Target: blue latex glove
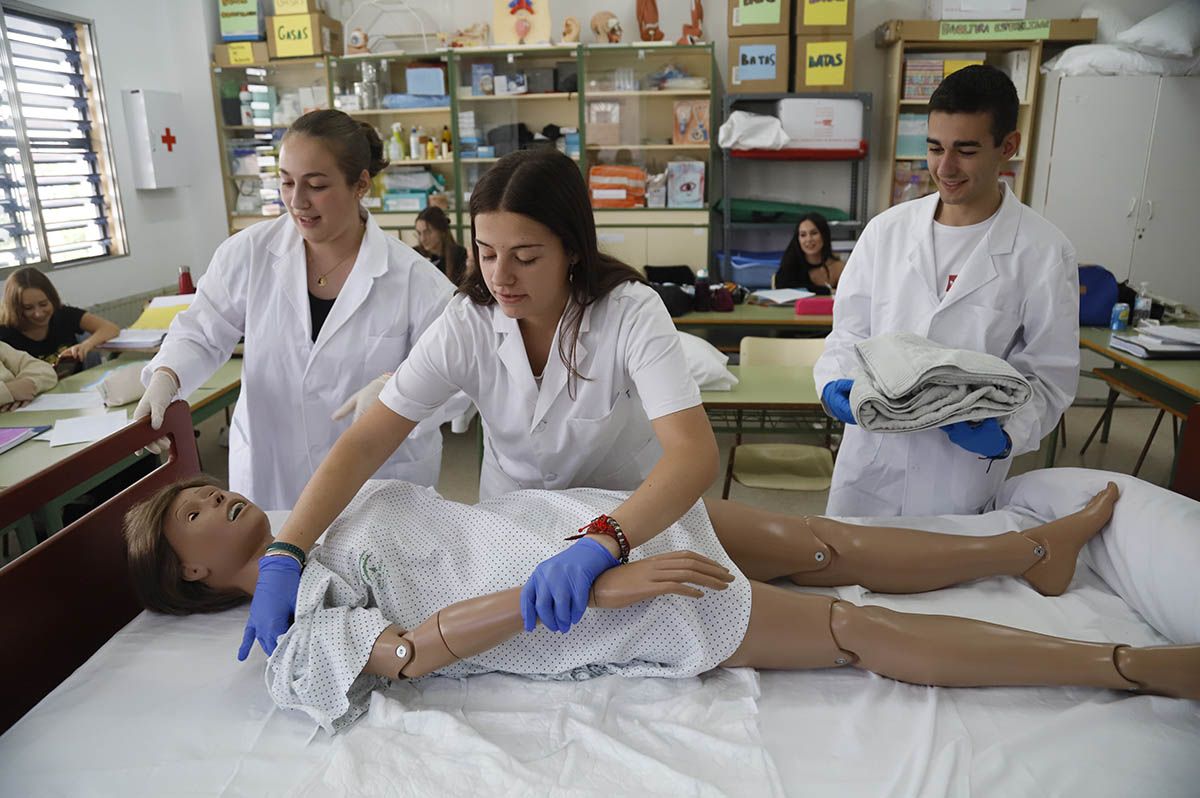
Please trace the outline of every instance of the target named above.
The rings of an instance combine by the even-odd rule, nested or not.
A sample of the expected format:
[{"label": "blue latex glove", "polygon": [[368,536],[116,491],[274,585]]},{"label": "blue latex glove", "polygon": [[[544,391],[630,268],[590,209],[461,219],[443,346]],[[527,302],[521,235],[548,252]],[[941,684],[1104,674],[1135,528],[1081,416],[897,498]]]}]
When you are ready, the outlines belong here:
[{"label": "blue latex glove", "polygon": [[300,563],[288,556],[265,556],[259,559],[259,573],[241,646],[238,653],[238,661],[244,661],[250,653],[255,638],[269,657],[276,647],[277,638],[285,633],[292,623],[301,572]]},{"label": "blue latex glove", "polygon": [[827,383],[822,392],[822,400],[831,415],[836,419],[848,424],[856,424],[851,408],[849,400],[854,381],[850,379],[839,379]]},{"label": "blue latex glove", "polygon": [[596,578],[605,571],[619,564],[619,560],[597,541],[583,537],[570,547],[540,563],[521,591],[521,609],[525,631],[533,631],[539,618],[549,630],[565,633],[581,619],[588,605],[591,587]]},{"label": "blue latex glove", "polygon": [[957,422],[941,427],[953,443],[966,450],[985,458],[998,458],[1011,448],[1011,440],[996,418],[989,418],[982,421]]}]

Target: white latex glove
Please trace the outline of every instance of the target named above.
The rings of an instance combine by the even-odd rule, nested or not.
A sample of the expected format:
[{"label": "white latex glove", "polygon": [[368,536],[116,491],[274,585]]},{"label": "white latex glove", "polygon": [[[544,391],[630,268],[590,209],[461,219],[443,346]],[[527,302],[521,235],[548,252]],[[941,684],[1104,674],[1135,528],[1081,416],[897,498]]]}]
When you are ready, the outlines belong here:
[{"label": "white latex glove", "polygon": [[331,416],[331,420],[337,421],[354,412],[353,420],[357,420],[378,398],[385,385],[392,375],[388,373],[384,373],[373,380],[345,401]]},{"label": "white latex glove", "polygon": [[[164,369],[159,369],[154,372],[144,394],[135,409],[133,417],[135,421],[150,415],[152,429],[161,429],[166,408],[178,395],[180,387],[172,373]],[[145,448],[156,455],[169,451],[169,438],[163,437],[149,444]]]}]

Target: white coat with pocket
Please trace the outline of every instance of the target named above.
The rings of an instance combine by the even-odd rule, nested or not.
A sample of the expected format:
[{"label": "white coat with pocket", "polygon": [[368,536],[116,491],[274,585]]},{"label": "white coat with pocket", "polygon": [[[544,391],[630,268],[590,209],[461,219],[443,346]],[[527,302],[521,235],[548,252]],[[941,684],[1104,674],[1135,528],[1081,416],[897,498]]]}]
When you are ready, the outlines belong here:
[{"label": "white coat with pocket", "polygon": [[901,434],[871,433],[849,424],[838,454],[826,513],[837,516],[977,514],[994,498],[1015,456],[1037,449],[1073,400],[1079,380],[1078,273],[1074,247],[1058,229],[1018,200],[1005,185],[1001,207],[984,239],[960,267],[952,289],[939,299],[932,236],[933,217],[940,201],[937,194],[901,204],[873,218],[856,244],[838,286],[833,315],[835,325],[813,370],[818,396],[829,381],[847,377],[856,363],[855,343],[883,333],[912,332],[947,346],[983,352],[1003,358],[1029,380],[1033,392],[1030,403],[1001,422],[1013,445],[1011,457],[991,463],[955,445],[940,428]]},{"label": "white coat with pocket", "polygon": [[[303,241],[292,219],[285,216],[271,222],[261,222],[229,238],[217,248],[189,309],[176,317],[159,352],[142,371],[143,384],[160,365],[170,367],[180,378],[182,395],[186,397],[214,373],[244,335],[245,347],[240,395],[230,429],[229,486],[267,510],[290,510],[323,458],[352,420],[331,421],[330,416],[352,393],[383,373],[395,370],[408,355],[413,343],[441,313],[453,291],[448,279],[407,245],[383,232],[371,216],[356,260],[314,343],[313,339]],[[441,437],[436,421],[417,429],[374,476],[396,478],[428,486],[436,485],[440,469]]]},{"label": "white coat with pocket", "polygon": [[574,379],[574,399],[568,386],[568,372],[559,355],[560,321],[539,388],[532,371],[517,322],[495,305],[480,306],[465,296],[456,296],[381,393],[380,399],[395,412],[416,422],[425,418],[460,389],[478,406],[484,429],[484,450],[480,481],[481,500],[515,490],[590,487],[634,491],[663,454],[649,420],[701,404],[699,390],[691,376],[672,321],[658,294],[643,284],[625,283],[584,309],[575,354],[578,371],[588,379]]}]

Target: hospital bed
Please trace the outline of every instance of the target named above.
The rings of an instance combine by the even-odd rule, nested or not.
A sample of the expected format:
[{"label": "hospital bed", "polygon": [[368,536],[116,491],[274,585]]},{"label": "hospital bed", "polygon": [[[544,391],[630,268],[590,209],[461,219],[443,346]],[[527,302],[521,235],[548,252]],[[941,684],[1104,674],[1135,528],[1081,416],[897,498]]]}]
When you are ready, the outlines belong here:
[{"label": "hospital bed", "polygon": [[[600,678],[582,682],[540,682],[502,674],[402,683],[374,696],[368,714],[347,731],[331,738],[301,714],[275,709],[264,688],[262,654],[236,662],[246,610],[179,618],[140,612],[127,584],[119,519],[130,504],[168,482],[199,471],[186,406],[179,402],[166,415],[172,453],[164,466],[0,571],[0,677],[4,686],[0,744],[0,795],[547,795],[1062,796],[1197,795],[1200,774],[1200,703],[1090,689],[995,688],[954,690],[906,685],[851,669],[804,672],[717,671],[685,680]],[[1116,478],[1124,491],[1103,547],[1091,546],[1068,594],[1043,599],[1018,580],[992,579],[920,596],[883,596],[854,587],[830,591],[847,599],[916,612],[961,614],[1056,634],[1150,645],[1195,634],[1200,621],[1194,584],[1200,561],[1200,504],[1129,478]],[[899,525],[991,534],[1078,506],[1112,474],[1059,469],[1006,482],[1005,509],[970,518],[899,519]],[[58,473],[97,469],[161,435],[142,422],[58,466]],[[1172,588],[1140,593],[1136,570],[1144,566]]]}]

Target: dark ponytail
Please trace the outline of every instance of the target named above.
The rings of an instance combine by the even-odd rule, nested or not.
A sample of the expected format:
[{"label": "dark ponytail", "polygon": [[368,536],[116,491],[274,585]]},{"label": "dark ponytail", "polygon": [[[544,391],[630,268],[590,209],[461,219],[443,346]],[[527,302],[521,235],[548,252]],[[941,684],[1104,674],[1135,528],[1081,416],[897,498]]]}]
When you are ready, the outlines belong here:
[{"label": "dark ponytail", "polygon": [[283,139],[294,134],[302,134],[320,140],[333,154],[348,184],[356,184],[364,170],[373,178],[389,164],[384,155],[384,143],[376,130],[370,123],[357,121],[340,110],[315,110],[302,115],[289,128]]}]

